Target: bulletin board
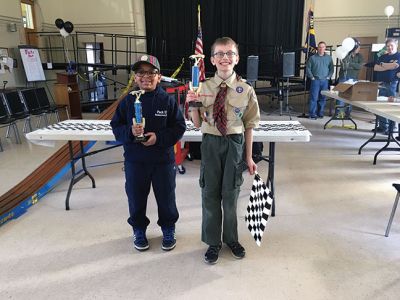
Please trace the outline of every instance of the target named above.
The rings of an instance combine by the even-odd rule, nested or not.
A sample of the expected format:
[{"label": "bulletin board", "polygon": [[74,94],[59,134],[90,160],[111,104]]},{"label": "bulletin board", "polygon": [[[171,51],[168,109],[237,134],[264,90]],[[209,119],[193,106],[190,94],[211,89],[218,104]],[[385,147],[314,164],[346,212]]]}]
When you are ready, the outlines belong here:
[{"label": "bulletin board", "polygon": [[26,76],[28,82],[44,81],[46,80],[40,56],[38,49],[32,46],[19,46],[19,48]]}]

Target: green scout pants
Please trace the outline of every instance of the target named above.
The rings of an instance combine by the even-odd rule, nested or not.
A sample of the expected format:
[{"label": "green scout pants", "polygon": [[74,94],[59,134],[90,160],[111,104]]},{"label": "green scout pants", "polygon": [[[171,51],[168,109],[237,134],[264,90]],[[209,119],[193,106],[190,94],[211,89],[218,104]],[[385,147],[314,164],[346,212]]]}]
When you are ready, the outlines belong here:
[{"label": "green scout pants", "polygon": [[237,224],[237,201],[243,179],[241,166],[244,138],[242,134],[229,135],[225,137],[217,136],[204,133],[201,146],[201,165],[199,182],[202,189],[202,241],[209,245],[220,245],[222,232],[222,242],[227,243],[238,241]]}]

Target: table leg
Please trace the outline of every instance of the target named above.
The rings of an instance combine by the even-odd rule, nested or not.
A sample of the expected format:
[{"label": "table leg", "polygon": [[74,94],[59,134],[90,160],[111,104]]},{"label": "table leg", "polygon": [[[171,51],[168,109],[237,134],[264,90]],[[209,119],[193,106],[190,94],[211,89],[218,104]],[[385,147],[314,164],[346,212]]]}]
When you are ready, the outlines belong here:
[{"label": "table leg", "polygon": [[[95,181],[93,177],[88,171],[86,165],[84,150],[83,143],[84,142],[80,141],[80,153],[81,154],[76,157],[74,156],[73,149],[72,141],[68,141],[70,158],[71,172],[71,177],[66,198],[65,203],[66,210],[70,210],[69,201],[73,186],[76,183],[86,176],[89,176],[92,182],[92,187],[95,188]],[[75,165],[75,161],[79,159],[83,160],[82,161],[82,163],[83,173],[78,176],[77,177],[78,173],[76,171]]]},{"label": "table leg", "polygon": [[267,185],[269,188],[271,193],[272,199],[272,205],[271,216],[275,216],[275,203],[274,184],[274,170],[275,150],[275,142],[270,142],[269,145],[269,153],[268,166],[268,170]]}]

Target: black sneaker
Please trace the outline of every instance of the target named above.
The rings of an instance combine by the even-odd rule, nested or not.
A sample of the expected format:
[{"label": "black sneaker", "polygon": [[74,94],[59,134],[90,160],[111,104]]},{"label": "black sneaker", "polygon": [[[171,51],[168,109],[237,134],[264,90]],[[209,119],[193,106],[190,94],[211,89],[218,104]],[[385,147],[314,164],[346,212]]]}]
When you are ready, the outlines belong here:
[{"label": "black sneaker", "polygon": [[206,252],[204,258],[206,263],[210,264],[214,264],[217,263],[218,259],[219,252],[221,248],[221,243],[220,245],[214,246],[209,246],[209,247]]},{"label": "black sneaker", "polygon": [[162,228],[163,235],[162,246],[161,245],[162,250],[167,251],[169,251],[175,248],[176,244],[175,231],[175,227],[165,227],[167,228]]},{"label": "black sneaker", "polygon": [[241,245],[239,242],[230,242],[232,243],[227,243],[228,246],[231,250],[232,255],[236,258],[239,259],[243,258],[245,255],[245,250]]},{"label": "black sneaker", "polygon": [[148,249],[149,249],[149,244],[147,239],[146,236],[145,230],[141,229],[134,229],[133,240],[134,238],[134,247],[139,251],[144,251]]}]

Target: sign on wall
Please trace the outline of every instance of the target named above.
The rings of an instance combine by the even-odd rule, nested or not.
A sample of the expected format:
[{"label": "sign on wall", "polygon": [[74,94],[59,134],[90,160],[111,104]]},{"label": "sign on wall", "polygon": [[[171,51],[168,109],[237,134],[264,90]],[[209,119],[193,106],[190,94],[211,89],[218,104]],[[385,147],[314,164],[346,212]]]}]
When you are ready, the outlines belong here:
[{"label": "sign on wall", "polygon": [[46,80],[38,49],[31,46],[19,46],[19,48],[24,68],[26,76],[28,82],[42,81]]}]

